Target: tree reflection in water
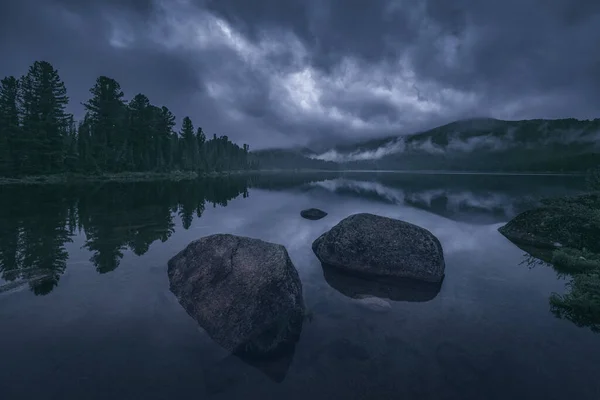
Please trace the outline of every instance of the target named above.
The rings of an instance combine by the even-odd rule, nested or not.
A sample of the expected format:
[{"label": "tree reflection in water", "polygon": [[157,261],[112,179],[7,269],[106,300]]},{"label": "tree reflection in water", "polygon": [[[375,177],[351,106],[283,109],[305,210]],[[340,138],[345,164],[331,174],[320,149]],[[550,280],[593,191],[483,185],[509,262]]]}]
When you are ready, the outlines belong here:
[{"label": "tree reflection in water", "polygon": [[4,290],[26,285],[37,295],[46,295],[56,287],[67,266],[68,253],[65,247],[76,233],[84,233],[86,238],[84,247],[92,253],[91,261],[99,273],[111,272],[118,268],[124,252],[129,249],[138,256],[147,252],[151,244],[156,241],[166,242],[175,230],[175,218],[179,218],[184,229],[189,229],[194,218],[201,218],[207,204],[227,206],[228,202],[241,195],[247,198],[249,180],[244,177],[203,179],[199,181],[118,183],[68,186],[49,185],[5,187],[0,198],[0,277],[5,281]]}]

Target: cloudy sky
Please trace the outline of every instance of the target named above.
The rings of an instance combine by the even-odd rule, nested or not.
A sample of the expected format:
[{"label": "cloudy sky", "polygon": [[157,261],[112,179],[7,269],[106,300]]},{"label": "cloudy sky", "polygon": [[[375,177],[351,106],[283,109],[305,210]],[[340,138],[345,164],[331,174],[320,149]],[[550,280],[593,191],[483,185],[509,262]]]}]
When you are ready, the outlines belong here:
[{"label": "cloudy sky", "polygon": [[81,102],[88,98],[88,91],[99,74],[118,79],[128,98],[142,91],[154,104],[169,106],[179,118],[188,115],[209,134],[227,135],[235,141],[249,143],[252,148],[306,145],[323,141],[329,143],[411,132],[462,118],[486,116],[509,119],[577,117],[590,118],[600,117],[600,1],[596,0],[146,0],[9,0],[0,2],[0,75],[22,75],[34,60],[50,60],[66,83],[76,117],[81,117]]}]

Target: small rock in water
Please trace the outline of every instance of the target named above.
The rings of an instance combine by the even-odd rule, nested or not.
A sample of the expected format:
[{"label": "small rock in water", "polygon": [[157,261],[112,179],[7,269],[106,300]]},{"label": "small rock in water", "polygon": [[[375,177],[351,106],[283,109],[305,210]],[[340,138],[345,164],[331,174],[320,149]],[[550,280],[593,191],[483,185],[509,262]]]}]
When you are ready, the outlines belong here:
[{"label": "small rock in water", "polygon": [[319,209],[313,208],[309,208],[311,209],[306,209],[301,211],[301,216],[306,219],[313,220],[318,220],[323,218],[328,215],[327,213]]}]

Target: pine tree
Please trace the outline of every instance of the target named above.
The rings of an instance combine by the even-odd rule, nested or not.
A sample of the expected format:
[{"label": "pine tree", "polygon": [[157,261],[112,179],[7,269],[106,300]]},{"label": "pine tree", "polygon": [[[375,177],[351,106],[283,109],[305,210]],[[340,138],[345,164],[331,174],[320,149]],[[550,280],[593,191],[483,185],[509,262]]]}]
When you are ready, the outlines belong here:
[{"label": "pine tree", "polygon": [[[176,118],[173,114],[167,107],[163,106],[160,111],[159,127],[158,125],[157,133],[160,145],[161,155],[167,169],[172,169],[174,165],[173,148],[172,150],[173,142],[172,144],[173,129],[176,123]],[[175,148],[177,147],[177,143],[175,143]]]},{"label": "pine tree", "polygon": [[77,143],[78,163],[77,170],[88,172],[97,169],[93,158],[92,151],[90,129],[91,124],[88,115],[85,116],[84,121],[80,122],[77,131]]},{"label": "pine tree", "polygon": [[89,116],[91,140],[93,151],[93,156],[99,168],[106,171],[123,169],[127,138],[125,129],[126,107],[123,98],[124,94],[118,82],[105,76],[99,76],[90,91],[93,97],[83,104]]},{"label": "pine tree", "polygon": [[78,157],[77,134],[76,125],[74,119],[70,115],[68,123],[68,129],[67,133],[65,137],[65,141],[64,146],[66,150],[65,155],[65,167],[67,171],[75,171],[78,166]]},{"label": "pine tree", "polygon": [[18,106],[17,108],[18,90],[18,81],[13,75],[0,80],[0,175],[10,176],[19,172],[23,149],[19,146],[20,132]]},{"label": "pine tree", "polygon": [[65,110],[68,100],[66,88],[59,76],[58,71],[47,61],[36,61],[29,69],[27,74],[21,78],[19,100],[22,117],[23,137],[25,141],[24,146],[27,146],[27,157],[24,157],[25,173],[52,173],[61,172],[64,168],[65,151],[64,146],[64,138],[66,134],[69,117]]},{"label": "pine tree", "polygon": [[128,107],[129,113],[129,134],[131,163],[135,171],[148,171],[150,168],[150,144],[152,140],[151,131],[151,125],[152,107],[147,97],[140,93],[135,96],[130,102]]},{"label": "pine tree", "polygon": [[194,133],[194,129],[193,124],[190,118],[187,115],[182,122],[181,134],[183,150],[183,165],[184,169],[189,170],[193,170],[197,167],[198,153],[198,143],[196,137]]},{"label": "pine tree", "polygon": [[175,122],[175,117],[167,107],[162,107],[152,106],[152,122],[151,133],[153,138],[152,151],[154,156],[151,163],[156,170],[163,171],[171,169],[173,160],[171,156],[171,136]]},{"label": "pine tree", "polygon": [[181,160],[181,143],[180,145],[181,139],[177,133],[173,132],[170,137],[170,165],[171,169],[182,169]]},{"label": "pine tree", "polygon": [[198,148],[198,157],[197,168],[201,170],[207,170],[207,164],[205,147],[206,137],[201,127],[197,127],[196,140]]}]

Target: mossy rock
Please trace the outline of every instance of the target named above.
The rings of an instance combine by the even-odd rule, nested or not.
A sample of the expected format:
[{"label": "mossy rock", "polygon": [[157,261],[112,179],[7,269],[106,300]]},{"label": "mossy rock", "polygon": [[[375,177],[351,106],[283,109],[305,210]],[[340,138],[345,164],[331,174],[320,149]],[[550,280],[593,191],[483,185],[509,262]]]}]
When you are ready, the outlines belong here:
[{"label": "mossy rock", "polygon": [[562,198],[545,200],[542,207],[526,211],[517,216],[507,224],[499,228],[499,232],[517,245],[531,246],[539,248],[551,249],[567,247],[581,250],[586,249],[594,253],[600,253],[600,196],[595,193],[572,198]]}]

